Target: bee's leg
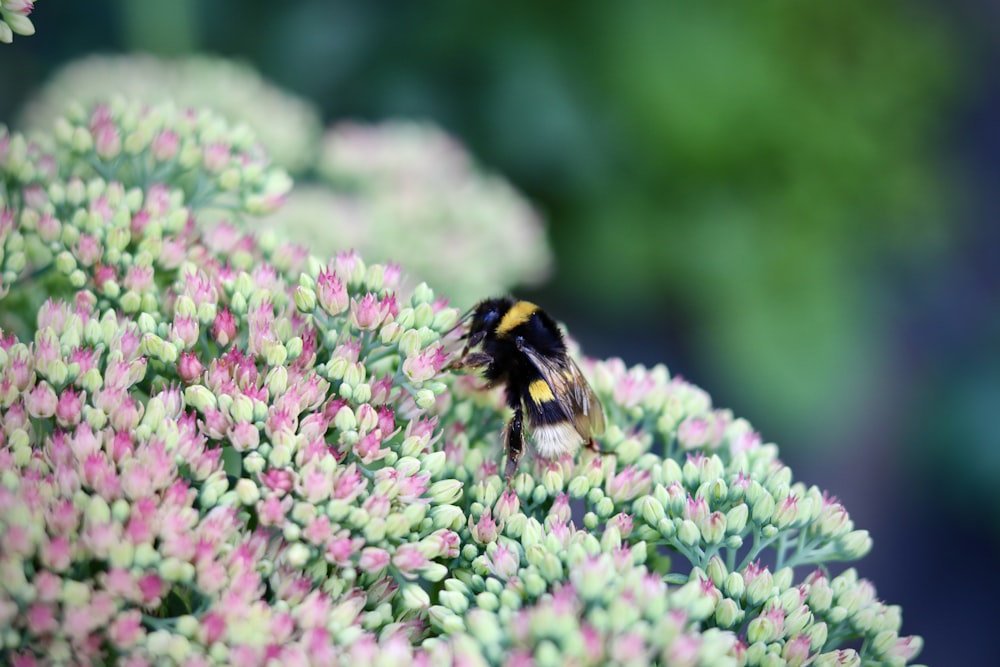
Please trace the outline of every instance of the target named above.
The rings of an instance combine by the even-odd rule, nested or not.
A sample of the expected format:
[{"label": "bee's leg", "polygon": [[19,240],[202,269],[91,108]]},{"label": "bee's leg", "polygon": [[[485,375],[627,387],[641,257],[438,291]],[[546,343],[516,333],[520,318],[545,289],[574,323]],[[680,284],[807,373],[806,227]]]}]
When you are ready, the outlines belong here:
[{"label": "bee's leg", "polygon": [[585,444],[584,446],[596,453],[602,455],[614,455],[614,450],[609,450],[603,449],[597,446],[596,441],[591,437]]},{"label": "bee's leg", "polygon": [[451,370],[460,370],[485,367],[492,363],[493,359],[490,355],[480,352],[464,354],[446,367]]},{"label": "bee's leg", "polygon": [[512,487],[513,478],[517,470],[519,461],[523,453],[524,447],[523,424],[523,411],[519,404],[514,410],[514,415],[508,425],[506,431],[506,440],[505,445],[507,458],[504,473],[504,478],[508,488]]}]

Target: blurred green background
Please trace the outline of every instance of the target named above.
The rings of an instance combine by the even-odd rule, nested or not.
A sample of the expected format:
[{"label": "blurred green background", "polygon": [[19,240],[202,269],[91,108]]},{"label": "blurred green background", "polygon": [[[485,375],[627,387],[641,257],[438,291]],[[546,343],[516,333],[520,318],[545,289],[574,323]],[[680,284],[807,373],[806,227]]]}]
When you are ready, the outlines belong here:
[{"label": "blurred green background", "polygon": [[326,125],[339,120],[428,119],[459,138],[482,165],[505,176],[534,202],[546,219],[557,266],[547,284],[517,291],[564,320],[587,354],[649,364],[660,362],[701,386],[776,442],[799,480],[817,484],[843,499],[859,526],[872,530],[876,547],[858,569],[876,583],[881,598],[904,606],[904,631],[925,635],[924,663],[974,664],[994,651],[984,625],[1000,589],[1000,502],[994,488],[1000,472],[1000,311],[997,307],[1000,193],[1000,2],[734,2],[508,3],[182,0],[170,2],[39,0],[32,17],[38,33],[0,48],[0,122],[14,123],[21,105],[59,66],[90,53],[212,54],[245,61],[277,85],[317,104]]}]

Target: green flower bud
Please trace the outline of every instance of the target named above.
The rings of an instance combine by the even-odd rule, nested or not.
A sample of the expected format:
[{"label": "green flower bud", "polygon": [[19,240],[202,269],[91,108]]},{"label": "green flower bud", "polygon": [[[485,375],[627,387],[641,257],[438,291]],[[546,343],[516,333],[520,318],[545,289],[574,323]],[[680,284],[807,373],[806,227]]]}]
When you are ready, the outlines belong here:
[{"label": "green flower bud", "polygon": [[548,582],[555,582],[561,580],[563,576],[563,567],[558,557],[553,553],[545,550],[538,565],[541,574]]},{"label": "green flower bud", "polygon": [[290,545],[285,554],[286,561],[292,568],[300,569],[308,562],[310,555],[310,548],[301,542],[297,542]]},{"label": "green flower bud", "polygon": [[686,519],[681,521],[677,528],[677,538],[681,544],[688,546],[693,546],[699,543],[701,539],[701,535],[696,524],[690,520]]},{"label": "green flower bud", "polygon": [[194,408],[201,412],[205,412],[211,409],[216,409],[218,405],[216,397],[207,387],[200,385],[191,385],[185,388],[184,395],[185,404]]},{"label": "green flower bud", "polygon": [[77,268],[76,258],[68,251],[63,251],[56,255],[54,263],[55,268],[61,273],[65,275],[68,275]]},{"label": "green flower bud", "polygon": [[726,577],[721,587],[726,596],[738,600],[744,596],[745,590],[745,584],[742,575],[738,572],[731,572]]},{"label": "green flower bud", "polygon": [[541,544],[544,538],[544,530],[542,524],[538,520],[533,517],[527,517],[521,536],[521,542],[526,551],[533,545]]},{"label": "green flower bud", "polygon": [[180,582],[184,583],[192,581],[195,575],[195,569],[192,563],[173,557],[169,557],[161,560],[157,568],[159,575],[164,579],[171,582]]},{"label": "green flower bud", "polygon": [[751,620],[747,628],[747,641],[753,643],[758,643],[766,644],[780,638],[776,624],[769,618],[765,616],[758,616]]},{"label": "green flower bud", "polygon": [[415,404],[422,409],[427,410],[431,408],[435,405],[436,399],[434,392],[430,389],[420,389],[415,396]]},{"label": "green flower bud", "polygon": [[725,515],[720,512],[716,511],[698,522],[700,532],[705,543],[711,545],[720,543],[725,536],[726,530]]},{"label": "green flower bud", "polygon": [[334,418],[334,424],[339,431],[354,431],[357,427],[357,420],[351,408],[345,405],[339,409]]},{"label": "green flower bud", "polygon": [[801,595],[799,590],[797,587],[783,590],[778,597],[778,601],[783,611],[786,615],[790,613],[800,605]]},{"label": "green flower bud", "polygon": [[410,532],[411,527],[411,523],[404,514],[397,512],[392,512],[385,518],[385,533],[387,537],[395,539],[400,539]]},{"label": "green flower bud", "polygon": [[444,564],[436,562],[432,562],[424,566],[424,567],[421,571],[422,578],[431,582],[439,582],[449,575],[450,571]]},{"label": "green flower bud", "polygon": [[778,653],[772,652],[768,652],[761,658],[760,667],[786,667],[786,662]]},{"label": "green flower bud", "polygon": [[766,491],[762,491],[759,497],[753,504],[751,516],[753,520],[758,523],[762,523],[770,521],[775,508],[775,502],[772,496]]},{"label": "green flower bud", "polygon": [[621,547],[621,537],[619,529],[614,526],[608,526],[605,530],[600,539],[602,551],[607,552],[611,552]]},{"label": "green flower bud", "polygon": [[707,576],[717,588],[721,588],[728,574],[726,566],[720,557],[716,555],[710,558],[705,571]]},{"label": "green flower bud", "polygon": [[87,503],[84,515],[87,522],[100,525],[109,523],[111,520],[111,508],[105,499],[99,496],[91,496]]},{"label": "green flower bud", "polygon": [[446,464],[446,454],[442,449],[422,456],[421,467],[423,471],[428,473],[433,477],[439,476],[443,471]]},{"label": "green flower bud", "polygon": [[643,452],[643,445],[636,437],[629,437],[624,440],[614,447],[614,451],[621,464],[627,465],[636,461]]},{"label": "green flower bud", "polygon": [[660,521],[665,518],[665,511],[663,505],[654,497],[650,495],[645,495],[636,500],[633,504],[633,512],[642,517],[650,526],[658,526]]},{"label": "green flower bud", "polygon": [[686,488],[691,489],[697,488],[701,482],[700,472],[698,466],[689,458],[683,465],[681,470],[683,483]]},{"label": "green flower bud", "polygon": [[715,616],[716,624],[721,628],[728,629],[732,629],[742,622],[744,613],[733,599],[727,598],[723,598],[716,607]]},{"label": "green flower bud", "polygon": [[742,533],[746,525],[749,513],[749,508],[745,503],[741,503],[731,508],[726,514],[726,519],[727,533],[732,534],[738,534]]},{"label": "green flower bud", "polygon": [[867,554],[872,549],[872,540],[867,530],[853,530],[840,540],[841,551],[846,559],[853,560],[859,559]]},{"label": "green flower bud", "polygon": [[768,570],[763,570],[748,584],[746,584],[746,604],[747,608],[753,608],[763,604],[772,594],[774,590],[773,578],[771,574]]},{"label": "green flower bud", "polygon": [[290,466],[292,459],[292,451],[289,444],[276,442],[267,456],[267,460],[271,467],[278,468],[284,468]]},{"label": "green flower bud", "polygon": [[563,488],[563,478],[560,471],[553,469],[548,469],[543,473],[542,483],[549,496],[554,496],[561,492]]},{"label": "green flower bud", "polygon": [[520,539],[527,521],[527,516],[522,513],[518,513],[508,517],[505,521],[504,533],[514,539]]},{"label": "green flower bud", "polygon": [[533,490],[531,496],[531,501],[537,504],[543,504],[549,496],[547,489],[542,485],[536,485]]},{"label": "green flower bud", "polygon": [[385,538],[386,532],[386,523],[385,519],[378,517],[370,517],[364,526],[362,531],[365,537],[366,541],[370,544],[381,542]]},{"label": "green flower bud", "polygon": [[856,651],[852,649],[839,649],[819,655],[813,663],[813,667],[860,667],[862,663],[860,657]]},{"label": "green flower bud", "polygon": [[107,416],[102,409],[87,405],[83,405],[83,411],[84,421],[95,429],[103,429],[107,423]]},{"label": "green flower bud", "polygon": [[235,490],[240,502],[243,506],[250,506],[255,504],[260,498],[260,489],[252,480],[245,478],[241,478],[236,481]]},{"label": "green flower bud", "polygon": [[439,602],[457,614],[464,614],[468,608],[469,604],[468,598],[463,594],[453,591],[446,590],[440,592],[438,596]]},{"label": "green flower bud", "polygon": [[604,496],[596,504],[594,509],[600,519],[607,519],[614,511],[614,503],[611,498]]},{"label": "green flower bud", "polygon": [[441,605],[433,605],[428,610],[428,615],[431,625],[447,635],[460,633],[465,631],[465,625],[461,618],[450,609]]},{"label": "green flower bud", "polygon": [[828,636],[828,629],[825,622],[820,621],[815,623],[806,631],[806,635],[810,638],[810,648],[814,651],[820,651],[827,642]]},{"label": "green flower bud", "polygon": [[430,599],[429,594],[417,583],[409,582],[403,584],[400,588],[400,596],[404,608],[410,610],[416,610],[425,609],[430,606]]},{"label": "green flower bud", "polygon": [[776,507],[771,519],[772,524],[778,528],[783,529],[795,523],[799,517],[798,498],[792,495],[788,495],[776,503]]},{"label": "green flower bud", "polygon": [[525,589],[529,596],[537,597],[543,594],[547,589],[547,585],[545,580],[538,571],[532,569],[528,569],[523,572],[522,577]]},{"label": "green flower bud", "polygon": [[[475,600],[478,607],[484,610],[493,612],[499,608],[499,598],[493,592],[483,591],[476,595]],[[476,631],[471,622],[472,615],[470,613],[470,628],[475,635]]]},{"label": "green flower bud", "polygon": [[680,466],[677,461],[671,458],[666,458],[662,464],[663,487],[668,486],[673,483],[683,483],[684,477]]},{"label": "green flower bud", "polygon": [[459,315],[459,311],[453,308],[445,308],[436,313],[432,322],[431,326],[435,331],[444,332],[451,330],[458,320]]},{"label": "green flower bud", "polygon": [[139,567],[148,567],[158,563],[160,559],[160,555],[153,547],[151,543],[146,542],[136,545],[133,559],[133,563]]},{"label": "green flower bud", "polygon": [[803,604],[796,607],[791,613],[786,614],[784,626],[784,635],[787,637],[792,637],[800,633],[813,622],[813,614],[807,605]]},{"label": "green flower bud", "polygon": [[433,321],[433,309],[429,303],[420,303],[414,307],[414,327],[418,329],[426,327]]},{"label": "green flower bud", "polygon": [[458,501],[462,496],[463,492],[463,482],[453,479],[448,479],[436,482],[432,484],[427,493],[434,504],[441,505],[452,505]]},{"label": "green flower bud", "polygon": [[773,581],[778,590],[779,591],[783,591],[791,587],[794,577],[794,572],[791,568],[786,566],[776,571],[773,575]]},{"label": "green flower bud", "polygon": [[[496,615],[480,610],[471,610],[466,618],[469,632],[474,637],[484,646],[490,646],[499,644],[505,636],[505,634]],[[486,605],[482,609],[489,609]],[[497,600],[497,606],[499,606],[499,600]]]},{"label": "green flower bud", "polygon": [[460,530],[465,522],[465,517],[462,508],[452,505],[438,505],[430,509],[430,515],[435,529],[443,529]]},{"label": "green flower bud", "polygon": [[109,563],[112,567],[123,568],[128,568],[132,566],[135,554],[135,547],[133,543],[127,540],[116,541],[110,546],[108,555]]}]

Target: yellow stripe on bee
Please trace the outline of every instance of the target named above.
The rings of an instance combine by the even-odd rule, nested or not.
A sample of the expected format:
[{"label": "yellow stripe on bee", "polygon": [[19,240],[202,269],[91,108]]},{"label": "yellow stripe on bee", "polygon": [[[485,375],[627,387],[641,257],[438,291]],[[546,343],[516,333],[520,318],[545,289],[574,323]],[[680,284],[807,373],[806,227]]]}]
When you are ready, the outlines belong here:
[{"label": "yellow stripe on bee", "polygon": [[533,314],[538,310],[538,306],[532,303],[525,301],[518,301],[504,314],[496,329],[497,335],[501,336],[505,335],[518,326],[528,321]]},{"label": "yellow stripe on bee", "polygon": [[528,387],[529,397],[537,404],[553,401],[555,397],[551,389],[544,379],[538,379],[531,382]]}]

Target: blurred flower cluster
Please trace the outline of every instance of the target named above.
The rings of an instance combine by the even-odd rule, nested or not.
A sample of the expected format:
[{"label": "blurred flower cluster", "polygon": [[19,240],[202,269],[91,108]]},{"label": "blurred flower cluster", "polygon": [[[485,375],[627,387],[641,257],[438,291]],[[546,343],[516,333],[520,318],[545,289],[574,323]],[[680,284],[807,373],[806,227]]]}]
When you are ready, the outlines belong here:
[{"label": "blurred flower cluster", "polygon": [[[540,219],[534,210],[504,179],[480,172],[462,145],[431,124],[406,121],[390,121],[379,124],[340,123],[328,131],[323,141],[318,168],[328,184],[293,192],[287,205],[273,215],[270,224],[287,230],[290,235],[318,251],[330,252],[345,244],[378,261],[395,260],[405,264],[410,274],[447,289],[452,302],[467,307],[486,294],[503,292],[514,284],[536,284],[549,275],[552,261]],[[323,246],[323,239],[336,239],[336,245]],[[476,271],[467,271],[469,260],[476,266]]]},{"label": "blurred flower cluster", "polygon": [[[712,406],[706,393],[659,368],[625,367],[619,360],[581,362],[606,408],[609,426],[601,445],[613,454],[526,462],[508,490],[498,474],[499,432],[505,417],[502,397],[444,369],[455,349],[458,312],[423,283],[404,291],[399,265],[367,263],[354,251],[323,259],[273,234],[251,234],[238,221],[279,205],[289,184],[244,130],[230,127],[212,113],[119,102],[72,109],[49,133],[29,137],[0,128],[0,569],[0,662],[17,665],[52,663],[303,665],[905,665],[921,648],[920,638],[900,635],[901,611],[878,600],[873,586],[850,569],[834,574],[828,564],[863,557],[872,542],[834,498],[798,482],[746,422]],[[229,219],[211,227],[198,222],[212,208]],[[406,160],[375,155],[369,167]]]},{"label": "blurred flower cluster", "polygon": [[12,43],[14,34],[29,36],[34,34],[35,28],[28,16],[34,8],[34,0],[0,0],[0,42]]},{"label": "blurred flower cluster", "polygon": [[244,124],[248,126],[276,163],[293,173],[308,168],[316,158],[315,147],[322,130],[318,110],[309,101],[286,92],[264,79],[250,65],[221,58],[201,55],[175,59],[164,59],[146,54],[126,55],[94,55],[71,62],[58,70],[21,110],[20,126],[28,130],[48,129],[56,119],[64,114],[67,106],[74,103],[88,106],[116,94],[151,104],[169,102],[188,108],[211,108],[233,125]]},{"label": "blurred flower cluster", "polygon": [[[257,224],[308,246],[317,256],[352,247],[370,261],[395,262],[407,266],[407,274],[447,291],[453,303],[468,306],[484,294],[501,293],[516,285],[536,284],[549,275],[553,264],[541,220],[535,210],[502,178],[481,171],[462,145],[432,124],[413,121],[390,121],[379,124],[339,123],[323,136],[318,113],[311,102],[275,87],[246,65],[204,56],[167,60],[148,55],[92,56],[66,65],[28,101],[20,115],[23,129],[47,129],[67,111],[117,94],[155,106],[167,102],[182,107],[210,107],[230,124],[251,131],[276,163],[302,179],[313,179],[291,193],[285,206]],[[476,264],[477,271],[462,270],[462,259]],[[203,221],[225,220],[218,214]]]}]

